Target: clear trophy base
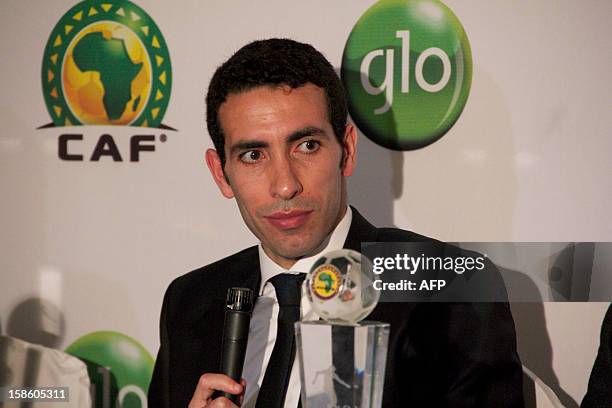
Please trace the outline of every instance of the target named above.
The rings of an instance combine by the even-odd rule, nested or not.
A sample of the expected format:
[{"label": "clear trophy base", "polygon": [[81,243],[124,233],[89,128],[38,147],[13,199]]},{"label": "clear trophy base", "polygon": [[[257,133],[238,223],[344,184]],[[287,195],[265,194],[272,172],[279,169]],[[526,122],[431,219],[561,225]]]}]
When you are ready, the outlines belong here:
[{"label": "clear trophy base", "polygon": [[310,321],[306,322],[297,322],[295,326],[300,369],[301,387],[301,402],[303,408],[377,408],[381,406],[388,344],[389,324],[378,322],[362,322],[352,325],[333,324],[323,321]]}]

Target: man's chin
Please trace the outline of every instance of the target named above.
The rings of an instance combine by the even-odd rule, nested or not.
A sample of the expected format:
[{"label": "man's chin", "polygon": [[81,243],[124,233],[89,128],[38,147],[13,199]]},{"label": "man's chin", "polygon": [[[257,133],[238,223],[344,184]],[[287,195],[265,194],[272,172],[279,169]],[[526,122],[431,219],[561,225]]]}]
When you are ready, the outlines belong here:
[{"label": "man's chin", "polygon": [[303,240],[294,246],[286,244],[291,244],[284,241],[283,245],[276,246],[274,249],[275,253],[285,259],[290,260],[296,261],[302,258],[311,256],[317,253],[319,250],[320,245],[304,245]]}]

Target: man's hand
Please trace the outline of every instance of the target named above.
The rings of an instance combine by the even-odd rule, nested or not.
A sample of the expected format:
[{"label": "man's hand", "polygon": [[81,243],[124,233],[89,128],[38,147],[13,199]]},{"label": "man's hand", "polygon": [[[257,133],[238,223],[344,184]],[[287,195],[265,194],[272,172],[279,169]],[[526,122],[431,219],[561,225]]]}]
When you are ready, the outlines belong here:
[{"label": "man's hand", "polygon": [[239,384],[229,377],[223,374],[216,374],[208,373],[201,376],[199,380],[188,408],[226,408],[237,407],[234,403],[227,398],[223,397],[212,399],[213,393],[217,390],[226,392],[231,394],[240,395],[239,400],[239,405],[241,405],[244,397],[244,391],[246,388],[246,382],[243,378]]}]

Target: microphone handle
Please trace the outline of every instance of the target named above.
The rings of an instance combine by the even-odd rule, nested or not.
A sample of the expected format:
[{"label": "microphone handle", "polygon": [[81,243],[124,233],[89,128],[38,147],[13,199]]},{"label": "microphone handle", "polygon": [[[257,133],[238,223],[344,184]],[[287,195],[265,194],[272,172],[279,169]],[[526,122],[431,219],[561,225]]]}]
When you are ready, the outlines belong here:
[{"label": "microphone handle", "polygon": [[[225,314],[224,331],[220,369],[222,374],[227,375],[235,381],[240,383],[247,345],[250,320],[251,314],[248,312],[231,310],[227,310]],[[237,395],[219,391],[217,396],[224,396],[237,404],[238,400]]]}]

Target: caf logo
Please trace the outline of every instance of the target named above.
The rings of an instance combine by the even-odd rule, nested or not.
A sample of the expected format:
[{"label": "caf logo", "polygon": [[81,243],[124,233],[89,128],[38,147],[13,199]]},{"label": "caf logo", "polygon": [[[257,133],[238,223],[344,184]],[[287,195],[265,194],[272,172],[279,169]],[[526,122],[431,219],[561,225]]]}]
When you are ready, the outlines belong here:
[{"label": "caf logo", "polygon": [[334,266],[330,264],[324,264],[316,269],[311,280],[311,289],[314,294],[321,299],[326,300],[330,299],[339,293],[340,285],[340,271]]},{"label": "caf logo", "polygon": [[55,126],[100,125],[111,125],[159,127],[169,102],[172,80],[171,62],[165,40],[157,25],[144,10],[127,0],[85,0],[72,8],[61,18],[52,31],[45,49],[42,67],[42,87],[47,108]]}]

